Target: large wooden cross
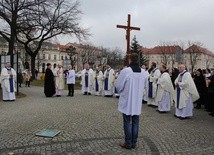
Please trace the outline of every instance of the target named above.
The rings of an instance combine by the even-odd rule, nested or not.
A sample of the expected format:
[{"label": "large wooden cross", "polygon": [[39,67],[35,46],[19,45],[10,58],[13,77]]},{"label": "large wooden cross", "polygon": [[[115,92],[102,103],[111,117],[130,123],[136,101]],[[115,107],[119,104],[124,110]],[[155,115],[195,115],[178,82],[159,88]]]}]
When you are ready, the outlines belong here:
[{"label": "large wooden cross", "polygon": [[138,27],[132,27],[131,24],[131,16],[129,13],[128,16],[127,26],[121,25],[117,25],[117,28],[122,28],[126,30],[126,34],[127,46],[127,51],[126,55],[127,55],[126,60],[126,64],[128,67],[129,63],[130,49],[130,31],[133,30],[138,30],[139,32],[140,28]]}]

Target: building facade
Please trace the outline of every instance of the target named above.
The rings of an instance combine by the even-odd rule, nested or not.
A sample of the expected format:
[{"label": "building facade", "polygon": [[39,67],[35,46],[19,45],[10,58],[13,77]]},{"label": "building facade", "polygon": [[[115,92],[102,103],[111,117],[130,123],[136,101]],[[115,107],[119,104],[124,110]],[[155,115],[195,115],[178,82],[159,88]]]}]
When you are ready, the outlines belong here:
[{"label": "building facade", "polygon": [[[78,71],[82,70],[85,63],[88,63],[93,68],[98,65],[102,63],[101,53],[102,51],[98,48],[91,45],[85,45],[74,43],[69,43],[65,45],[58,44],[54,44],[50,42],[44,42],[41,48],[36,57],[35,64],[35,69],[36,69],[40,72],[44,72],[47,63],[51,63],[53,67],[53,68],[60,62],[63,66],[64,69],[67,69],[67,66],[71,64],[73,65],[76,71]],[[15,47],[14,54],[18,53],[18,68],[22,70],[29,69],[31,69],[31,61],[30,57],[25,51],[24,47],[20,45],[16,45]],[[8,44],[4,39],[0,37],[0,55],[7,55],[8,49]]]},{"label": "building facade", "polygon": [[192,71],[199,68],[204,69],[209,68],[213,68],[214,66],[214,53],[210,51],[205,48],[200,47],[195,45],[193,45],[184,50],[179,46],[157,46],[153,48],[142,48],[142,53],[149,61],[149,67],[153,61],[157,63],[157,65],[163,64],[162,63],[167,65],[168,69],[170,70],[175,67],[178,67],[178,64],[182,63],[185,64],[188,69],[188,70]]}]

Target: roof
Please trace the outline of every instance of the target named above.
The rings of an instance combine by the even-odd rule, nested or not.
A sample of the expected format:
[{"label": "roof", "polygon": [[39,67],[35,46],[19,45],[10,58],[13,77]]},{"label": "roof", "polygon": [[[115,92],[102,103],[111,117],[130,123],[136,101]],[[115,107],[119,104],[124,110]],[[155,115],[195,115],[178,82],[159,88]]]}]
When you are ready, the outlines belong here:
[{"label": "roof", "polygon": [[56,44],[53,46],[57,47],[62,50],[66,50],[67,49],[71,46],[76,47],[74,48],[85,49],[91,49],[99,51],[98,50],[100,49],[94,46],[90,45],[85,44],[87,45],[74,43],[68,42],[70,43],[65,44],[67,45]]},{"label": "roof", "polygon": [[184,53],[190,53],[192,51],[195,53],[202,53],[206,55],[213,56],[214,56],[214,53],[213,52],[208,50],[205,48],[198,46],[194,44],[194,45],[191,46],[185,50],[184,49]]},{"label": "roof", "polygon": [[[142,53],[145,54],[164,54],[162,53],[167,54],[175,54],[177,52],[182,50],[183,49],[179,46],[157,46],[153,48],[148,48],[142,47]],[[184,53],[188,53],[192,50],[191,49],[196,53],[202,53],[206,55],[213,56],[214,56],[214,53],[212,51],[206,50],[208,49],[195,45],[193,45],[184,50]]]},{"label": "roof", "polygon": [[167,54],[174,54],[178,51],[182,50],[183,49],[179,46],[157,46],[153,48],[146,48],[142,47],[142,53],[145,54],[164,54],[162,53]]}]

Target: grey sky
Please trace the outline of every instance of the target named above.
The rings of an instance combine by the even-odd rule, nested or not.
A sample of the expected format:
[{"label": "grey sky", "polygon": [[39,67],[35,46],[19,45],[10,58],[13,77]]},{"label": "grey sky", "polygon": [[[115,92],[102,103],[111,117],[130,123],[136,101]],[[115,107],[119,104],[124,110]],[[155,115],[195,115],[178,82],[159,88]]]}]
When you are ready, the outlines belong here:
[{"label": "grey sky", "polygon": [[83,14],[81,22],[85,27],[89,27],[90,31],[93,35],[90,39],[91,43],[97,46],[112,47],[116,46],[124,50],[126,49],[125,30],[116,28],[117,23],[121,25],[127,24],[127,15],[131,14],[132,17],[131,22],[132,26],[139,26],[142,31],[131,31],[132,38],[136,34],[137,39],[142,46],[147,47],[153,47],[160,44],[162,42],[167,42],[182,41],[186,42],[189,40],[202,42],[207,49],[214,51],[214,40],[213,42],[214,34],[214,0],[80,0]]}]

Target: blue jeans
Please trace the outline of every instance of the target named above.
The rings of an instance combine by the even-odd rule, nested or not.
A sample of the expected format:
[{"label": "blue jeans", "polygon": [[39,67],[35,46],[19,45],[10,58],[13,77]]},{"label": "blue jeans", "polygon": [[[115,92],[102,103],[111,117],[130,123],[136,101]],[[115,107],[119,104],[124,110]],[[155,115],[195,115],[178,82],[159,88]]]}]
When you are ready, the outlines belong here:
[{"label": "blue jeans", "polygon": [[124,131],[125,135],[125,142],[127,146],[128,144],[128,147],[133,147],[131,146],[136,145],[138,136],[139,122],[139,115],[135,115],[131,116],[132,115],[127,115],[123,114]]}]

